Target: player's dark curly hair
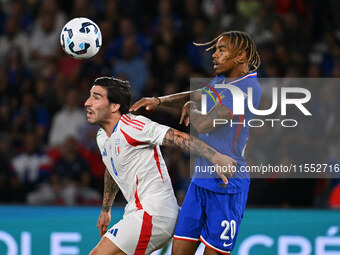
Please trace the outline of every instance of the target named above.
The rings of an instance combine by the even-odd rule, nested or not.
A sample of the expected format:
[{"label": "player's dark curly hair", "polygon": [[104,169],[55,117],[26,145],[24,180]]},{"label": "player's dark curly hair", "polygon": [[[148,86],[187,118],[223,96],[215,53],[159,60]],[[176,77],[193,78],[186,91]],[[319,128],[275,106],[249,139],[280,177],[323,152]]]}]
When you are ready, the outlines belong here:
[{"label": "player's dark curly hair", "polygon": [[131,103],[131,97],[132,91],[131,86],[129,81],[125,81],[112,77],[98,77],[93,83],[93,85],[98,85],[106,89],[107,91],[107,96],[110,103],[120,104],[120,106],[119,110],[121,114],[125,114],[129,112],[129,110]]},{"label": "player's dark curly hair", "polygon": [[261,63],[260,57],[256,49],[255,43],[249,35],[243,32],[239,31],[229,31],[223,33],[212,40],[208,42],[204,43],[194,43],[194,45],[199,46],[207,46],[211,45],[206,51],[213,49],[216,45],[218,40],[223,36],[229,38],[229,44],[228,42],[229,50],[233,53],[228,58],[230,59],[234,57],[243,52],[246,52],[247,61],[249,68],[249,72],[256,71],[259,67]]}]

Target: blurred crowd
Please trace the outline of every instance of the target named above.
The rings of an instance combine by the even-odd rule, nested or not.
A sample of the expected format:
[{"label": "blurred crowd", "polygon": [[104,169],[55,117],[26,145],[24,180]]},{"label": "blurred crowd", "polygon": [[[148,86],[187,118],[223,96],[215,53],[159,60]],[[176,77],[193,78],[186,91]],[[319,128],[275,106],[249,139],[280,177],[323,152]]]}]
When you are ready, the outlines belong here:
[{"label": "blurred crowd", "polygon": [[[262,62],[257,75],[262,78],[310,78],[314,80],[320,78],[340,78],[340,1],[333,0],[129,0],[58,0],[0,0],[0,203],[7,203],[69,205],[100,205],[103,186],[104,166],[95,140],[98,127],[87,124],[83,103],[88,96],[91,83],[98,76],[113,76],[131,81],[133,88],[133,102],[144,96],[157,96],[184,91],[190,89],[190,77],[214,77],[211,52],[206,52],[204,47],[195,47],[192,42],[206,42],[227,30],[243,30],[255,40]],[[314,116],[306,117],[295,108],[288,114],[300,122],[296,128],[273,128],[268,125],[258,128],[251,128],[246,152],[248,165],[317,163],[340,164],[340,114],[336,112],[340,105],[340,85],[335,82],[320,81],[304,85],[311,91],[312,99],[307,105]],[[278,175],[269,178],[253,179],[250,190],[248,206],[303,207],[313,207],[324,208],[340,206],[340,182],[338,178],[298,179],[281,179]],[[88,17],[99,25],[103,38],[103,44],[98,54],[91,59],[79,61],[68,56],[62,51],[59,38],[62,27],[73,17]],[[175,148],[161,148],[179,201],[183,199],[190,180],[189,162],[191,156]],[[148,117],[163,124],[188,132],[187,128],[179,125],[179,110],[144,112]],[[261,107],[268,110],[271,104],[271,88],[264,83]],[[121,195],[116,199],[123,204]]]}]

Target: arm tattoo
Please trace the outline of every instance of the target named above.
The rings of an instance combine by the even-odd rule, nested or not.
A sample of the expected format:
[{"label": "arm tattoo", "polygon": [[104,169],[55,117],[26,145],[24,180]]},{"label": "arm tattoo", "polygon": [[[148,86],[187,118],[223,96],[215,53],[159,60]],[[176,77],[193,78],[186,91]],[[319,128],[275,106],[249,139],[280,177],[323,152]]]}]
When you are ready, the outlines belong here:
[{"label": "arm tattoo", "polygon": [[217,153],[215,149],[212,148],[208,145],[195,137],[191,136],[190,135],[171,128],[167,131],[167,132],[163,140],[163,145],[173,145],[173,144],[185,150],[201,156],[211,161],[214,155]]},{"label": "arm tattoo", "polygon": [[102,206],[102,210],[108,212],[109,212],[111,208],[116,195],[119,189],[118,185],[116,183],[112,177],[107,169],[105,170],[104,183],[103,202]]},{"label": "arm tattoo", "polygon": [[213,124],[215,119],[225,119],[229,120],[231,119],[231,115],[227,108],[224,106],[220,104],[218,104],[211,109],[206,115],[202,115],[200,110],[198,104],[193,104],[193,106],[190,112],[190,119],[191,123],[196,130],[200,133],[205,133],[209,132],[214,129]]},{"label": "arm tattoo", "polygon": [[190,94],[185,92],[183,93],[179,93],[172,95],[168,96],[160,97],[161,103],[160,105],[165,106],[177,108],[182,108],[186,101],[187,102],[189,100],[190,96]]},{"label": "arm tattoo", "polygon": [[181,109],[186,102],[190,100],[190,97],[192,97],[194,101],[200,99],[201,91],[202,90],[196,90],[194,91],[190,91],[178,93],[166,96],[160,97],[161,103],[160,105],[164,106],[177,108]]}]

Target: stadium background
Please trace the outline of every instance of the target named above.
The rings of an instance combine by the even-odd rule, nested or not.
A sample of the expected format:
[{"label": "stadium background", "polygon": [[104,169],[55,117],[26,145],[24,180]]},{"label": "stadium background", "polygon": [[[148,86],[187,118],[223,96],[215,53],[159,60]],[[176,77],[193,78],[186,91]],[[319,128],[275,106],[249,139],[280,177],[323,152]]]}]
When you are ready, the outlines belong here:
[{"label": "stadium background", "polygon": [[[188,90],[191,77],[213,77],[211,53],[194,46],[192,42],[206,42],[225,30],[241,30],[250,34],[255,40],[262,62],[258,75],[262,78],[340,78],[340,2],[336,0],[200,0],[170,1],[104,0],[90,1],[82,0],[68,1],[40,0],[17,1],[1,0],[0,7],[0,204],[0,230],[15,235],[20,241],[20,224],[16,230],[5,224],[8,213],[22,219],[30,216],[29,205],[71,206],[74,213],[90,210],[87,206],[100,208],[104,168],[95,143],[96,128],[87,124],[83,104],[88,95],[91,83],[97,76],[108,75],[131,80],[134,90],[134,101],[143,96],[156,96]],[[313,116],[309,121],[295,129],[271,131],[267,127],[252,129],[246,150],[248,164],[319,163],[335,164],[340,163],[340,117],[338,111],[340,104],[340,88],[334,84],[307,87],[311,91],[313,102],[310,106]],[[339,213],[335,208],[340,206],[340,186],[338,179],[282,179],[275,177],[252,180],[247,208],[276,208],[276,211],[256,211],[256,219],[282,212],[295,217],[291,208],[306,209],[305,213],[320,209],[327,213]],[[74,60],[62,52],[59,41],[59,34],[65,23],[73,17],[88,17],[98,24],[103,35],[103,45],[99,53],[92,59],[82,61]],[[190,156],[174,148],[161,148],[180,204],[190,181],[188,167]],[[175,111],[144,113],[152,119],[183,131],[189,130],[178,125],[179,112]],[[316,229],[320,229],[319,235],[325,235],[325,226],[319,219],[325,217],[330,220],[330,226],[340,226],[332,217],[325,216],[320,212],[320,217],[315,216],[313,223]],[[114,207],[121,208],[124,204],[124,198],[119,194]],[[264,95],[261,103],[264,108],[271,99]],[[249,224],[245,222],[240,229],[246,232]],[[87,223],[95,231],[95,220]],[[333,227],[330,231],[330,236],[337,234]],[[5,251],[6,245],[0,239],[0,245]],[[300,232],[292,227],[292,234]],[[36,229],[45,228],[39,225]],[[293,254],[301,254],[293,250]]]}]

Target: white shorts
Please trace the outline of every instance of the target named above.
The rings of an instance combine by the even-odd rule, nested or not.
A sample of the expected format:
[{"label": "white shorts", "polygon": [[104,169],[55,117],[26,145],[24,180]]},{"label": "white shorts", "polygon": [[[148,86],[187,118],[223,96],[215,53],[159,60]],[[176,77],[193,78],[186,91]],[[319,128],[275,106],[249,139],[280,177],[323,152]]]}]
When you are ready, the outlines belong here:
[{"label": "white shorts", "polygon": [[152,216],[142,209],[140,210],[131,212],[127,214],[124,214],[123,219],[116,223],[112,228],[108,230],[104,236],[108,238],[124,252],[129,255],[137,254],[138,255],[150,254],[154,251],[164,246],[169,242],[173,235],[177,220],[177,218],[173,218],[160,216]]}]

